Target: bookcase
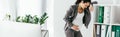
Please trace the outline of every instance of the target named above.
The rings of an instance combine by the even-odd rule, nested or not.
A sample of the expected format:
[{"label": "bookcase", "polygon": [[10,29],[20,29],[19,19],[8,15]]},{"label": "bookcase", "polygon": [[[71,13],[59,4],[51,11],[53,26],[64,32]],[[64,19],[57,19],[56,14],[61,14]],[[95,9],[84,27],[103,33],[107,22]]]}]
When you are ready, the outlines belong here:
[{"label": "bookcase", "polygon": [[97,4],[93,5],[94,7],[94,16],[93,29],[93,37],[120,37],[120,4]]}]

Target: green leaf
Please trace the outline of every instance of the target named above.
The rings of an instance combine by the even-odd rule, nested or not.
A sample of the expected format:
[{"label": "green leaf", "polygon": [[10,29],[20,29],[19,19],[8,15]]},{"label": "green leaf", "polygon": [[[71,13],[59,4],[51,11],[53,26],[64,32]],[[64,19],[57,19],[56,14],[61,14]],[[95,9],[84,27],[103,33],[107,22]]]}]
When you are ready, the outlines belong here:
[{"label": "green leaf", "polygon": [[43,24],[44,24],[46,19],[48,18],[47,13],[44,13],[41,17],[39,22],[41,26]]},{"label": "green leaf", "polygon": [[20,22],[20,19],[19,21],[20,17],[19,15],[16,19],[16,22]]}]

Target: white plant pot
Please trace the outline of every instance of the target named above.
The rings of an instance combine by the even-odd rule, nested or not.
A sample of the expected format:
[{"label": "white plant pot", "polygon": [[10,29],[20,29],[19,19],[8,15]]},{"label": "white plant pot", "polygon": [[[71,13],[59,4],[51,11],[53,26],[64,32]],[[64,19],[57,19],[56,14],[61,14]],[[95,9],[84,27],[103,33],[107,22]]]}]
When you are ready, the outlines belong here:
[{"label": "white plant pot", "polygon": [[41,27],[42,30],[47,30],[46,24],[42,24]]}]

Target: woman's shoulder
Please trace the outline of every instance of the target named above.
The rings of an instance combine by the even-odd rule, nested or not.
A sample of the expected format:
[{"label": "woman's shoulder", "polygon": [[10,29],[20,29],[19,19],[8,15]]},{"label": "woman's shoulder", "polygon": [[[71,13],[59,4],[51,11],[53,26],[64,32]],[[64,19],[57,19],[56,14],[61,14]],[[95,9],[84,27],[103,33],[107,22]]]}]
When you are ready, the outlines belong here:
[{"label": "woman's shoulder", "polygon": [[74,9],[78,7],[78,5],[71,5],[70,8]]}]

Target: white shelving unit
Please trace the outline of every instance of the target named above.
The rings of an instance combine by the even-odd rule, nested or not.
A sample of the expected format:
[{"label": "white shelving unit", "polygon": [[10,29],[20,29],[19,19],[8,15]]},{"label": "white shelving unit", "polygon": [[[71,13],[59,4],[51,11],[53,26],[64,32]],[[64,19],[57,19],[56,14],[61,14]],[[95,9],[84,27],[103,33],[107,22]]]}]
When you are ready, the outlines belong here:
[{"label": "white shelving unit", "polygon": [[[95,7],[94,11],[95,9],[94,14],[95,12],[94,17],[94,21],[95,19],[94,24],[98,24],[109,25],[109,27],[108,31],[111,32],[109,36],[110,37],[112,37],[112,27],[113,25],[120,26],[120,4],[97,4],[93,5]],[[110,23],[97,23],[96,21],[97,17],[96,19],[97,14],[96,16],[97,9],[97,6],[102,6],[107,7],[105,6],[110,7]],[[93,33],[93,35],[94,35],[94,34]]]},{"label": "white shelving unit", "polygon": [[94,6],[120,6],[120,4],[94,4]]}]

